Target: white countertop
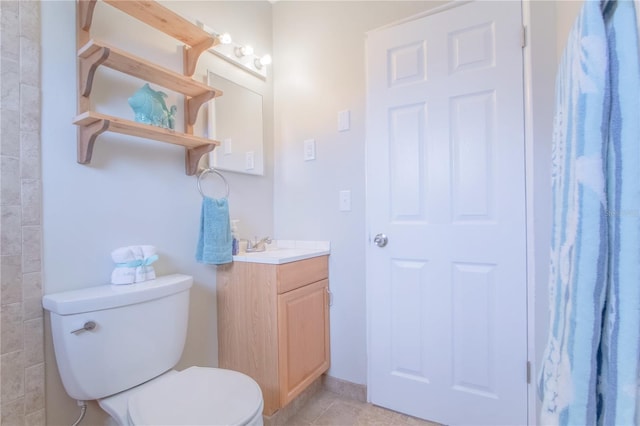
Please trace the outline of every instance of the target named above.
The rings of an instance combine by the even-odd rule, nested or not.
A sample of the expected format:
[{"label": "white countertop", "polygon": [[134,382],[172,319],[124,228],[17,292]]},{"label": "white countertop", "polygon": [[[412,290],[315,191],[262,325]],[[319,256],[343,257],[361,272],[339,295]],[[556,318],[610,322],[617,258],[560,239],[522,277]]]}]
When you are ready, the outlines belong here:
[{"label": "white countertop", "polygon": [[330,241],[312,241],[274,240],[272,243],[267,245],[267,249],[262,252],[243,252],[233,257],[233,262],[248,262],[270,264],[282,264],[330,254]]}]

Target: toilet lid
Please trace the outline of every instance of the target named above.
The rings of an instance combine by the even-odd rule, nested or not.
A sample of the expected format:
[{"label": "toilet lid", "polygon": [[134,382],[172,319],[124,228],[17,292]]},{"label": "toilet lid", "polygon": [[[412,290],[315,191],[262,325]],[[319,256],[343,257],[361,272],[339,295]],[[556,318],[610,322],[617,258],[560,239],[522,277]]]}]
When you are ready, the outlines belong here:
[{"label": "toilet lid", "polygon": [[143,389],[130,397],[128,403],[129,417],[135,425],[244,425],[262,410],[262,395],[258,384],[250,377],[236,371],[214,368],[192,367]]}]

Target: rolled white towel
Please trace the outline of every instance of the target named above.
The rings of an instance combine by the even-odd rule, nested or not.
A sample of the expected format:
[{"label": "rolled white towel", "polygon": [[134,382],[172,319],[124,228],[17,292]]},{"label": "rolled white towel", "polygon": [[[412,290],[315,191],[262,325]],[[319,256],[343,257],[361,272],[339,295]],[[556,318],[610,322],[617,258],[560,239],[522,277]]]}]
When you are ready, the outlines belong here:
[{"label": "rolled white towel", "polygon": [[150,280],[155,279],[155,268],[150,264],[157,259],[156,250],[155,246],[147,245],[137,246],[136,256],[142,256],[135,258],[143,261],[141,265],[136,268],[136,282],[141,282]]},{"label": "rolled white towel", "polygon": [[118,285],[129,284],[133,284],[136,279],[136,269],[138,268],[132,267],[117,267],[112,271],[111,278],[111,284]]},{"label": "rolled white towel", "polygon": [[119,248],[115,250],[111,253],[112,258],[116,263],[116,267],[112,273],[111,284],[130,284],[155,279],[155,271],[151,264],[158,258],[155,247],[150,245],[142,245],[140,246],[131,246]]}]

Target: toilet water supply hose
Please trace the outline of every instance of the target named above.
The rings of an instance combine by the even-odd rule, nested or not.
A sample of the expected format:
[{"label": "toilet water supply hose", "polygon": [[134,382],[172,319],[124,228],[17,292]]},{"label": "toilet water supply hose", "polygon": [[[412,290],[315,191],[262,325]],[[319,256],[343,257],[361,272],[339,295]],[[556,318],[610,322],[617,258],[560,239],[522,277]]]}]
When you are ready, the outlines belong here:
[{"label": "toilet water supply hose", "polygon": [[87,408],[87,404],[86,401],[78,400],[77,399],[77,404],[80,408],[80,414],[78,418],[73,424],[72,426],[77,426],[80,424],[84,417],[86,413]]}]

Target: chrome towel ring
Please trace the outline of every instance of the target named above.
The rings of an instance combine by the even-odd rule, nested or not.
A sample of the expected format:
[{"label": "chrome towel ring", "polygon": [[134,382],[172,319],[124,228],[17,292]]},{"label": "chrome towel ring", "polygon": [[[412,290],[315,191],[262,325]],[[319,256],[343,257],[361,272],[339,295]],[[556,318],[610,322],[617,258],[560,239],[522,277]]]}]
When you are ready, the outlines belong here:
[{"label": "chrome towel ring", "polygon": [[221,178],[225,185],[225,189],[226,193],[225,198],[228,198],[230,192],[230,188],[227,180],[221,173],[216,170],[212,168],[208,168],[203,170],[197,177],[197,186],[198,190],[202,196],[202,197],[206,197],[202,189],[201,181],[205,175],[212,173],[217,175]]}]

